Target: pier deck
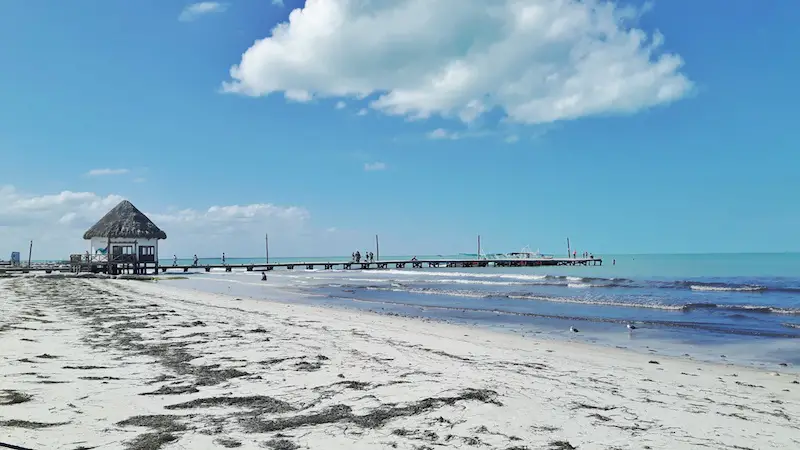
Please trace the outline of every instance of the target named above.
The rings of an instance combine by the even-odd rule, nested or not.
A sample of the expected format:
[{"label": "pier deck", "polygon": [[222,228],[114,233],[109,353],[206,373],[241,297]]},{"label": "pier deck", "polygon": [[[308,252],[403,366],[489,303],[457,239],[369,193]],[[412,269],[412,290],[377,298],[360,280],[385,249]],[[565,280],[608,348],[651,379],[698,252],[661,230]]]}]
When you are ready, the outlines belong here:
[{"label": "pier deck", "polygon": [[[602,265],[602,258],[544,258],[540,259],[431,259],[409,260],[381,260],[370,262],[341,261],[313,262],[248,263],[238,264],[160,265],[157,269],[162,273],[173,271],[189,272],[191,270],[203,270],[208,273],[213,269],[222,269],[228,272],[235,270],[254,271],[271,271],[277,269],[293,270],[297,268],[312,270],[316,269],[329,270],[337,269],[350,270],[358,270],[448,268],[506,267],[578,266],[597,266]],[[108,266],[105,262],[82,262],[72,264],[70,268],[58,267],[26,267],[0,268],[0,273],[24,273],[38,271],[44,271],[48,273],[69,271],[78,272],[105,272]]]},{"label": "pier deck", "polygon": [[429,268],[463,268],[486,267],[530,267],[553,266],[579,266],[602,265],[602,259],[598,258],[591,259],[587,258],[565,258],[559,259],[551,258],[525,260],[515,259],[477,259],[473,260],[453,259],[394,260],[380,260],[372,262],[339,261],[317,262],[297,262],[265,263],[193,265],[164,265],[157,267],[161,272],[174,271],[204,270],[209,273],[212,269],[223,269],[228,272],[237,269],[248,271],[271,271],[277,268],[292,270],[296,268],[311,270],[317,269],[328,270],[338,269],[351,270],[403,269],[408,268],[416,269]]}]

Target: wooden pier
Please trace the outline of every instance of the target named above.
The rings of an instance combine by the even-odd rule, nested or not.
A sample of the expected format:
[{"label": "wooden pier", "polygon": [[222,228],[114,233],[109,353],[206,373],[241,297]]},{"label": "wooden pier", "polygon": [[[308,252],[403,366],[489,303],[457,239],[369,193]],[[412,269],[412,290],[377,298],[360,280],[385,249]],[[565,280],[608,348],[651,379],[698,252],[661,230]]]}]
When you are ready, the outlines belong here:
[{"label": "wooden pier", "polygon": [[194,265],[179,265],[159,266],[158,268],[162,273],[170,270],[175,271],[204,270],[209,273],[212,269],[223,269],[227,272],[237,269],[248,271],[271,271],[277,268],[292,270],[299,268],[310,270],[318,269],[327,270],[339,269],[348,270],[360,270],[444,268],[510,267],[572,266],[593,266],[602,265],[602,258],[567,258],[559,259],[543,258],[522,260],[516,259],[477,259],[473,260],[455,259],[396,260],[391,260],[367,262],[344,261],[268,263]]},{"label": "wooden pier", "polygon": [[[235,270],[252,271],[272,271],[276,269],[293,270],[297,268],[309,270],[321,269],[326,270],[375,270],[398,269],[453,268],[508,267],[578,266],[601,266],[603,261],[601,258],[544,258],[540,259],[439,259],[405,260],[381,260],[369,262],[360,261],[296,262],[228,264],[170,265],[157,265],[157,271],[164,273],[171,271],[189,272],[191,270],[203,270],[208,273],[213,269],[221,269],[227,272]],[[88,262],[84,261],[72,261],[71,266],[0,267],[0,274],[39,272],[51,273],[56,272],[80,272],[103,273],[107,272],[108,264],[104,262]],[[124,268],[118,272],[125,272]]]},{"label": "wooden pier", "polygon": [[69,266],[62,264],[54,265],[38,264],[31,266],[22,266],[0,265],[0,275],[21,273],[25,274],[33,272],[43,272],[49,274],[56,272],[70,272],[71,270]]}]

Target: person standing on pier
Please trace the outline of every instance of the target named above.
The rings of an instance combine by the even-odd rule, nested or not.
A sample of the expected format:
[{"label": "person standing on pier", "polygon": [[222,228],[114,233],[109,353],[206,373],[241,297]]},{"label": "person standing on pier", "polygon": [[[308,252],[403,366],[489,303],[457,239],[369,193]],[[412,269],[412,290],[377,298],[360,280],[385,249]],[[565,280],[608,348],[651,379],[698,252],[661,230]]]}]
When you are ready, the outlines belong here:
[{"label": "person standing on pier", "polygon": [[193,258],[193,266],[196,267],[198,266],[198,258],[196,254],[195,254]]},{"label": "person standing on pier", "polygon": [[222,257],[221,259],[222,265],[226,265],[226,257],[224,252],[222,253]]},{"label": "person standing on pier", "polygon": [[359,263],[361,258],[361,255],[359,251],[356,251],[355,254],[355,259],[356,263]]},{"label": "person standing on pier", "polygon": [[370,262],[374,262],[374,253],[370,251],[369,254],[369,256]]},{"label": "person standing on pier", "polygon": [[173,266],[177,266],[177,256],[175,255],[173,255]]}]

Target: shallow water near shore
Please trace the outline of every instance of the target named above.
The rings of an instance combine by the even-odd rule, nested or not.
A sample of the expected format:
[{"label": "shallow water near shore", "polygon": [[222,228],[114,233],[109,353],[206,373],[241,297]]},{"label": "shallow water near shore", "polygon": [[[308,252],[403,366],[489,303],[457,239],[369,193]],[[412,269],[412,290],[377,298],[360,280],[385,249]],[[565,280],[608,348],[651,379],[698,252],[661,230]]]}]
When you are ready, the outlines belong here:
[{"label": "shallow water near shore", "polygon": [[[651,353],[690,357],[718,362],[770,367],[781,363],[800,364],[800,254],[774,255],[635,255],[606,257],[603,267],[574,267],[371,270],[367,271],[277,270],[268,273],[268,282],[261,282],[260,273],[211,271],[190,274],[190,280],[166,281],[204,291],[257,298],[325,305],[420,317],[481,326],[543,338],[579,340]],[[569,333],[570,325],[578,328],[580,333]],[[631,332],[625,327],[629,322],[637,328]]]}]

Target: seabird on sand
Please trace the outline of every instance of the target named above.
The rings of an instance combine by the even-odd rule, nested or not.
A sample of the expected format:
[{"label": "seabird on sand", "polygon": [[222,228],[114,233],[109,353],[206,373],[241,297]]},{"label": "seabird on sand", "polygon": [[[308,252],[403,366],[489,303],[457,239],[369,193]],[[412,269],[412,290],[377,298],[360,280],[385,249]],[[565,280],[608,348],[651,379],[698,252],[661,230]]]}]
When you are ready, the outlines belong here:
[{"label": "seabird on sand", "polygon": [[579,330],[573,326],[571,326],[570,329],[571,332],[573,332],[577,333]]}]

